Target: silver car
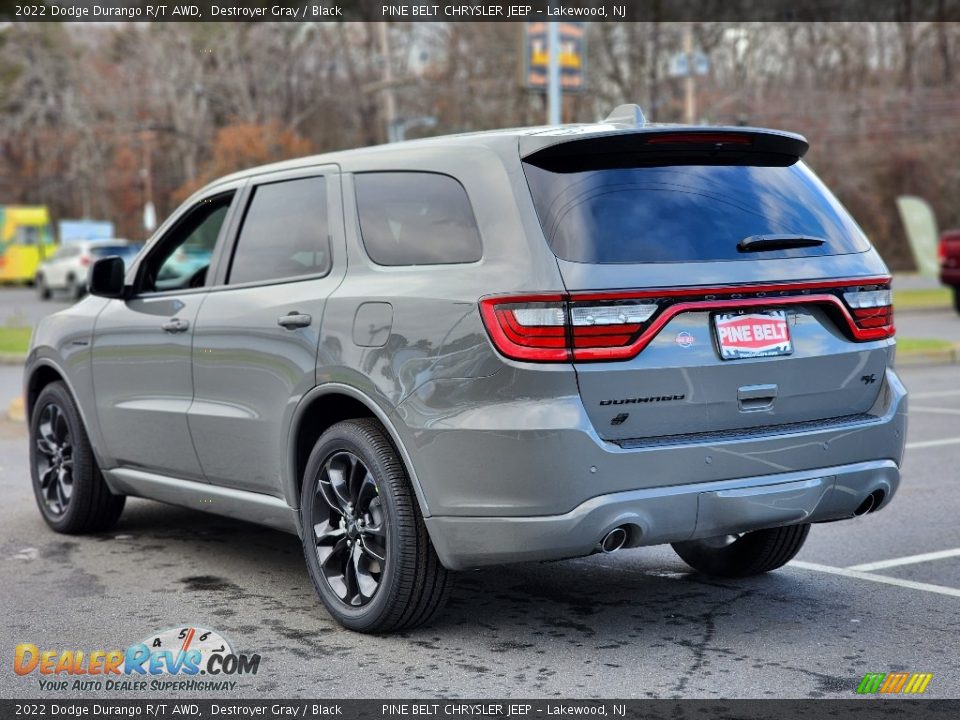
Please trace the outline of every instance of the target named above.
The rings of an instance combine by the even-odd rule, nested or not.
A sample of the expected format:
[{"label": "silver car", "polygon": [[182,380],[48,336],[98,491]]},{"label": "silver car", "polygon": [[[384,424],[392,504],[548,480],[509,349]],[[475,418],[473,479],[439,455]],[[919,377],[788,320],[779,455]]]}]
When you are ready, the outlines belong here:
[{"label": "silver car", "polygon": [[91,297],[42,321],[34,335],[25,376],[34,490],[43,517],[56,532],[104,532],[116,522],[127,494],[205,510],[300,534],[311,579],[331,615],[354,631],[387,632],[426,623],[442,605],[455,570],[492,564],[559,559],[669,542],[697,572],[741,577],[778,569],[799,551],[812,523],[841,520],[883,508],[896,492],[905,439],[906,393],[892,367],[895,349],[889,271],[853,219],[802,161],[808,143],[798,135],[764,129],[649,125],[623,107],[604,123],[459,135],[322,155],[261,167],[217,180],[193,196],[162,225],[128,271],[120,259],[101,258],[90,272]]}]

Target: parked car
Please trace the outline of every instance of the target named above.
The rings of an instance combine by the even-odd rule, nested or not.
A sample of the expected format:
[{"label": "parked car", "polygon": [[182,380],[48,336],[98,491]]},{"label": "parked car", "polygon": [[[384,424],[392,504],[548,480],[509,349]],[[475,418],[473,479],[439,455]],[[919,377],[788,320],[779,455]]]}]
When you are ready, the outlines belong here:
[{"label": "parked car", "polygon": [[940,273],[940,279],[943,284],[952,288],[953,292],[954,306],[957,312],[960,313],[960,229],[946,231],[941,234],[939,246],[939,256],[941,268]]},{"label": "parked car", "polygon": [[[300,534],[310,578],[332,617],[353,630],[385,632],[425,623],[442,606],[454,570],[521,561],[543,561],[669,542],[696,571],[721,576],[749,576],[782,567],[800,550],[812,523],[847,519],[887,506],[898,487],[905,435],[906,393],[892,366],[895,345],[889,271],[852,218],[801,159],[809,145],[800,135],[766,129],[646,125],[631,108],[621,108],[602,124],[513,130],[443,137],[312,157],[260,167],[217,180],[194,195],[163,224],[130,268],[110,257],[93,264],[91,297],[42,321],[33,338],[25,374],[33,485],[42,517],[58,533],[102,532],[119,518],[126,494],[199,508]],[[161,286],[182,247],[207,249],[210,264]]]},{"label": "parked car", "polygon": [[40,264],[35,277],[35,286],[39,297],[43,300],[50,299],[54,291],[65,291],[69,297],[79,299],[86,291],[88,273],[91,265],[96,259],[113,255],[122,258],[125,264],[131,261],[143,246],[120,239],[104,239],[106,240],[75,241],[60,245],[51,257]]}]

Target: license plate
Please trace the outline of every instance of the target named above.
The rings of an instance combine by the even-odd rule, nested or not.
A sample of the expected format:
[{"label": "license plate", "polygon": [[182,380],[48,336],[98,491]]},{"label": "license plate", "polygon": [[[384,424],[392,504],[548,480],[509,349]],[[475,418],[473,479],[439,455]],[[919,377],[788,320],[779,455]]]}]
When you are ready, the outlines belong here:
[{"label": "license plate", "polygon": [[788,355],[792,353],[792,345],[785,311],[779,310],[740,314],[728,313],[714,315],[715,334],[722,359],[727,360],[733,359]]}]

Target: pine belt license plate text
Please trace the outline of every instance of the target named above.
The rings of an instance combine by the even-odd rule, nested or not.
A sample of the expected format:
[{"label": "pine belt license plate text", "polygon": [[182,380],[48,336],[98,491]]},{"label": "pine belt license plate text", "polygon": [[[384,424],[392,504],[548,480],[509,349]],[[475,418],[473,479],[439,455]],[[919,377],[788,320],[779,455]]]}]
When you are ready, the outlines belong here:
[{"label": "pine belt license plate text", "polygon": [[781,310],[768,311],[740,314],[726,313],[714,315],[714,324],[718,345],[722,359],[727,360],[731,359],[788,355],[792,353],[792,345],[785,311]]}]

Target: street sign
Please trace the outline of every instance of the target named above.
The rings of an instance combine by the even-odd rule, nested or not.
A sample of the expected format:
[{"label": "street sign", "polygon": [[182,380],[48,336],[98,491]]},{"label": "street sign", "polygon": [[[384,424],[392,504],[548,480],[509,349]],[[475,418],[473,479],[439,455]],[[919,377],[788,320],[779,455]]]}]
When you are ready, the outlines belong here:
[{"label": "street sign", "polygon": [[[681,52],[672,56],[669,63],[668,71],[668,75],[675,78],[680,77],[686,77],[689,73],[689,59],[687,53]],[[709,70],[709,61],[707,56],[701,51],[695,51],[693,54],[693,70],[695,75],[702,76],[707,74]]]},{"label": "street sign", "polygon": [[[586,25],[581,22],[560,22],[559,27],[560,53],[560,84],[563,92],[576,92],[584,89],[586,81]],[[543,91],[547,90],[549,57],[548,46],[548,22],[543,22],[523,22],[522,53],[523,60],[521,84],[528,90]]]}]

